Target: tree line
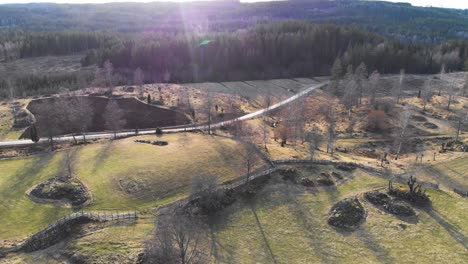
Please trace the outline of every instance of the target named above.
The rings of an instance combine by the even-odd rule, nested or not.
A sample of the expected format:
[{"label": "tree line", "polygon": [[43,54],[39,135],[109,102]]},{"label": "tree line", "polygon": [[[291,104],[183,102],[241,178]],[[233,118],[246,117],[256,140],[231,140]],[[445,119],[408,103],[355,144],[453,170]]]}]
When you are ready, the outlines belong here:
[{"label": "tree line", "polygon": [[179,82],[232,81],[256,79],[283,78],[316,75],[328,75],[335,59],[339,58],[345,66],[350,65],[356,68],[361,62],[365,63],[370,71],[376,70],[382,73],[397,73],[403,68],[409,73],[437,73],[442,65],[446,65],[448,71],[457,71],[468,67],[468,41],[454,41],[435,46],[405,43],[387,39],[372,33],[362,31],[354,27],[312,24],[304,21],[290,21],[273,24],[261,25],[249,30],[202,35],[190,34],[157,34],[141,36],[133,39],[123,39],[117,44],[110,47],[89,51],[82,62],[84,66],[96,63],[101,66],[108,60],[122,72],[139,68],[145,71],[146,82],[164,81]]}]

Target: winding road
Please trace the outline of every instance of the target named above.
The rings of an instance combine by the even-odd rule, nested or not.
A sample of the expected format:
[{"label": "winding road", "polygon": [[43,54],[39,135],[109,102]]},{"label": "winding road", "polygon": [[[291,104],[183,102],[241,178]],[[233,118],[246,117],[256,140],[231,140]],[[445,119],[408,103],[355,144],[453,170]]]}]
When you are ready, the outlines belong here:
[{"label": "winding road", "polygon": [[[255,118],[269,112],[288,104],[304,96],[315,90],[325,86],[330,82],[326,81],[312,86],[290,97],[267,108],[264,108],[255,112],[233,119],[211,124],[211,128],[217,128],[231,124],[238,121],[242,121]],[[25,147],[48,142],[48,138],[41,138],[37,144],[28,139],[4,141],[0,141],[0,148],[17,147]],[[163,133],[172,133],[199,130],[206,130],[209,126],[205,124],[201,125],[193,124],[183,126],[162,128]],[[97,139],[105,139],[114,137],[114,133],[104,132],[97,132],[95,133],[86,134],[86,139],[92,140]],[[70,135],[65,135],[63,136],[54,137],[54,140],[58,142],[72,141],[75,139]],[[135,136],[135,131],[122,131],[117,133],[117,137],[122,137]],[[140,129],[137,135],[154,134],[156,129]],[[80,138],[82,136],[76,136],[76,138]]]}]

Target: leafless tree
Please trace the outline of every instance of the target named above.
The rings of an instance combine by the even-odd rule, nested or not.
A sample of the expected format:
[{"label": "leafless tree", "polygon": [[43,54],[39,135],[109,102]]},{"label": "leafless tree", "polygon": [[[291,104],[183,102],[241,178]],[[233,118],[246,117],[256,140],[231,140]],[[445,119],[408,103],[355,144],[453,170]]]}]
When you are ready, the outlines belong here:
[{"label": "leafless tree", "polygon": [[164,215],[159,215],[157,222],[156,234],[151,240],[146,243],[147,262],[161,264],[167,263],[184,264],[188,264],[203,263],[202,242],[204,238],[203,233],[203,223],[195,217],[186,214],[182,204],[176,204],[173,212],[168,212]]},{"label": "leafless tree", "polygon": [[358,101],[358,85],[354,78],[345,80],[346,81],[344,95],[342,98],[342,101],[348,111],[349,120],[353,117],[351,115],[353,106],[357,105]]},{"label": "leafless tree", "polygon": [[[261,118],[263,118],[262,123],[262,139],[264,146],[265,150],[267,150],[267,147],[269,135],[269,126],[267,120],[267,116],[266,114]],[[262,101],[262,107],[266,109],[267,109],[271,106],[272,98],[271,94],[268,92],[263,96]]]},{"label": "leafless tree", "polygon": [[434,87],[431,79],[428,79],[424,84],[422,92],[421,97],[423,101],[423,111],[426,111],[426,107],[428,102],[430,102],[433,96],[434,91]]},{"label": "leafless tree", "polygon": [[374,104],[377,97],[377,93],[380,81],[380,75],[378,71],[374,71],[369,78],[368,87],[368,91],[370,98],[370,104],[372,105]]},{"label": "leafless tree", "polygon": [[212,175],[197,175],[192,178],[192,188],[191,192],[192,196],[207,194],[215,192],[218,188],[218,179],[216,176]]},{"label": "leafless tree", "polygon": [[138,93],[140,98],[143,98],[144,93],[143,89],[144,79],[144,75],[143,71],[139,68],[137,68],[134,73],[133,77],[133,81],[134,85],[136,85],[138,89]]},{"label": "leafless tree", "polygon": [[328,137],[327,146],[327,153],[331,153],[332,156],[334,153],[334,146],[336,139],[335,129],[336,125],[334,121],[328,123],[327,132]]},{"label": "leafless tree", "polygon": [[[441,69],[439,74],[439,78],[442,82],[443,81],[445,80],[446,68],[445,64],[442,64]],[[438,96],[441,96],[441,93],[442,87],[443,86],[439,85],[438,94]]]},{"label": "leafless tree", "polygon": [[253,142],[249,142],[247,141],[245,145],[245,149],[242,154],[245,166],[246,177],[246,181],[248,185],[250,182],[250,178],[251,174],[257,163],[258,159],[258,154],[257,149],[254,144]]},{"label": "leafless tree", "polygon": [[358,67],[355,72],[355,76],[357,85],[358,95],[358,104],[362,104],[363,91],[367,81],[368,75],[367,67],[362,61],[361,63]]},{"label": "leafless tree", "polygon": [[394,89],[393,94],[395,98],[396,104],[399,104],[401,97],[404,84],[405,76],[405,70],[401,68],[399,78],[399,82],[397,86],[394,86]]},{"label": "leafless tree", "polygon": [[399,130],[397,133],[395,140],[396,141],[397,149],[395,160],[398,160],[399,157],[401,152],[402,144],[405,142],[407,135],[408,126],[411,115],[410,109],[406,108],[405,108],[400,115],[398,122],[398,126]]},{"label": "leafless tree", "polygon": [[73,98],[71,108],[73,112],[73,119],[74,119],[73,123],[76,124],[76,128],[80,131],[83,137],[83,140],[86,144],[86,133],[88,132],[94,118],[94,114],[93,107],[90,102],[86,97],[81,96],[77,96]]},{"label": "leafless tree", "polygon": [[453,78],[449,83],[448,81],[447,87],[448,99],[447,106],[447,110],[450,110],[450,107],[455,96],[455,92],[456,88]]},{"label": "leafless tree", "polygon": [[117,132],[118,130],[123,128],[126,123],[126,121],[124,118],[125,113],[124,112],[120,107],[115,99],[112,99],[108,101],[108,102],[103,116],[105,121],[105,125],[107,129],[108,129],[114,133],[114,139],[118,138],[117,137]]},{"label": "leafless tree", "polygon": [[112,63],[108,60],[106,60],[103,65],[104,69],[105,78],[106,86],[107,87],[110,94],[112,94],[114,88],[113,71],[114,71]]},{"label": "leafless tree", "polygon": [[464,124],[468,122],[468,112],[465,110],[461,110],[457,115],[457,120],[458,118],[457,125],[457,129],[455,141],[458,141],[460,136],[461,131]]},{"label": "leafless tree", "polygon": [[323,140],[323,137],[321,133],[317,130],[313,130],[309,132],[306,137],[306,140],[309,144],[309,148],[310,158],[313,160],[315,158],[315,154],[316,152]]},{"label": "leafless tree", "polygon": [[203,111],[204,115],[205,116],[208,128],[208,134],[211,134],[211,128],[213,112],[214,96],[213,92],[210,90],[209,90],[206,95],[202,111]]},{"label": "leafless tree", "polygon": [[462,93],[462,97],[465,97],[467,95],[468,89],[468,72],[466,73],[465,74],[464,84],[463,85],[461,95]]},{"label": "leafless tree", "polygon": [[51,151],[55,150],[54,149],[54,137],[60,135],[63,130],[64,113],[65,109],[61,109],[62,104],[58,103],[59,102],[47,103],[43,102],[37,106],[37,112],[35,116],[37,122],[41,124],[41,129],[45,130],[42,133],[48,137]]}]

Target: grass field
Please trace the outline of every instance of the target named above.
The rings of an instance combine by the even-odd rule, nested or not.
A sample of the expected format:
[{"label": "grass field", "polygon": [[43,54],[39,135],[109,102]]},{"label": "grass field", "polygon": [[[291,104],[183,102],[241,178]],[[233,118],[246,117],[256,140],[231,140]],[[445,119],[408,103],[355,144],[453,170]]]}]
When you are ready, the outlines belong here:
[{"label": "grass field", "polygon": [[355,174],[355,178],[336,188],[322,188],[312,191],[300,186],[279,182],[270,184],[261,191],[252,202],[239,202],[226,211],[233,212],[219,221],[212,229],[211,235],[214,257],[221,263],[464,263],[468,257],[467,241],[468,231],[468,201],[454,194],[441,191],[429,191],[435,209],[429,212],[417,210],[419,219],[417,223],[401,220],[392,215],[384,213],[365,201],[364,203],[367,213],[367,220],[355,232],[344,232],[333,229],[326,222],[326,216],[331,206],[337,201],[343,198],[353,196],[367,190],[386,186],[386,180],[358,170]]},{"label": "grass field", "polygon": [[[75,174],[92,191],[93,203],[84,209],[89,210],[114,209],[135,209],[141,211],[174,201],[188,194],[192,175],[217,175],[220,182],[233,179],[244,174],[243,145],[233,140],[196,134],[165,134],[161,139],[169,142],[168,146],[162,147],[134,142],[135,138],[131,138],[89,145],[77,149],[75,163]],[[53,205],[33,203],[25,194],[27,190],[45,180],[61,174],[63,170],[64,150],[54,153],[0,161],[0,223],[1,240],[19,239],[36,231],[71,211],[70,209]],[[155,136],[143,136],[138,139],[160,139]]]}]

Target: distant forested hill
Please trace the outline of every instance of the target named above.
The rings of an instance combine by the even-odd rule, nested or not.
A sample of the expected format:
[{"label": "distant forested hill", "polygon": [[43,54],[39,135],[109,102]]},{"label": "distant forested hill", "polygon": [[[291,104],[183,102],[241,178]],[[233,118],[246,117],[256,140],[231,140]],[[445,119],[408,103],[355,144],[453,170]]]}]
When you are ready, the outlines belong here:
[{"label": "distant forested hill", "polygon": [[233,1],[202,2],[188,3],[125,3],[72,5],[50,4],[0,5],[0,28],[16,29],[30,31],[62,31],[67,30],[90,31],[116,31],[121,33],[150,31],[165,32],[183,32],[187,31],[214,32],[221,32],[247,28],[259,23],[276,22],[284,20],[306,20],[317,23],[354,24],[365,30],[374,32],[400,40],[424,43],[434,43],[452,39],[468,39],[468,10],[414,7],[408,4],[373,1],[324,1],[296,0],[294,1],[250,3],[237,3]]}]

